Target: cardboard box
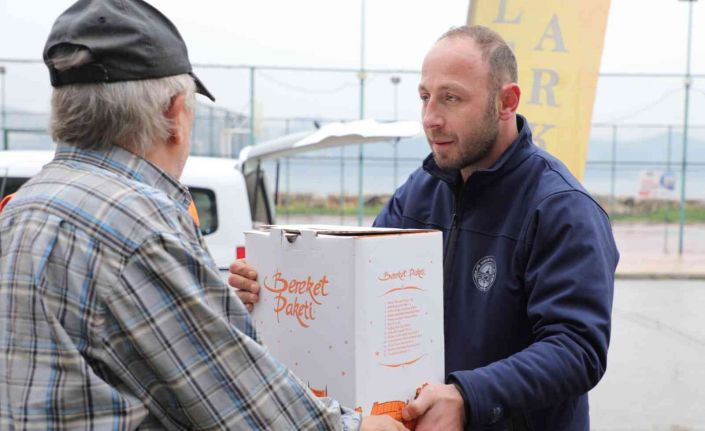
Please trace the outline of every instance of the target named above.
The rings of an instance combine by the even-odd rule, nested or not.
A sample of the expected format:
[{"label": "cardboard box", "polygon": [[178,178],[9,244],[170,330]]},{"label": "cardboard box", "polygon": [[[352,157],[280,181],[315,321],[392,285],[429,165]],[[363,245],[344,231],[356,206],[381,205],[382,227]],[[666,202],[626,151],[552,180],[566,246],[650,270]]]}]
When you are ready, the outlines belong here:
[{"label": "cardboard box", "polygon": [[424,383],[444,382],[443,290],[442,273],[442,235],[440,231],[358,228],[323,226],[272,226],[266,231],[246,232],[247,259],[258,271],[262,289],[259,302],[253,313],[253,319],[264,343],[275,356],[291,369],[319,396],[328,395],[351,407],[359,407],[364,414],[398,407],[399,403],[413,400],[417,388]]}]

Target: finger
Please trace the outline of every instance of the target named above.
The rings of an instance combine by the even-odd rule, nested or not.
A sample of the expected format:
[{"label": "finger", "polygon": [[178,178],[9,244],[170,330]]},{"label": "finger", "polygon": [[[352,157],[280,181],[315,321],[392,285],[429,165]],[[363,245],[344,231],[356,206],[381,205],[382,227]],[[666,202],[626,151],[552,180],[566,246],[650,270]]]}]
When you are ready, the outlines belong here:
[{"label": "finger", "polygon": [[411,402],[405,407],[402,410],[402,418],[407,421],[413,420],[421,416],[430,408],[433,403],[433,398],[428,395],[429,391],[427,391],[426,394],[422,392],[417,399]]},{"label": "finger", "polygon": [[232,274],[236,274],[250,279],[252,280],[256,280],[258,275],[255,269],[250,265],[244,260],[236,260],[230,265],[229,270]]},{"label": "finger", "polygon": [[386,415],[382,415],[385,419],[383,423],[384,429],[386,429],[398,431],[408,431],[406,427],[400,422],[396,420],[390,416]]},{"label": "finger", "polygon": [[250,304],[246,303],[245,306],[248,311],[248,312],[252,312],[254,308],[253,304]]},{"label": "finger", "polygon": [[244,259],[240,259],[232,262],[229,267],[229,271],[234,273],[238,271],[240,267],[247,264],[245,260]]},{"label": "finger", "polygon": [[243,291],[239,291],[238,290],[237,295],[241,301],[245,304],[254,304],[258,302],[259,300],[259,295]]},{"label": "finger", "polygon": [[251,283],[245,279],[245,278],[237,274],[231,273],[228,277],[228,284],[232,287],[242,290],[249,290],[248,287]]},{"label": "finger", "polygon": [[408,430],[401,422],[394,420],[394,426],[396,431],[408,431]]},{"label": "finger", "polygon": [[228,283],[230,286],[240,290],[250,292],[256,294],[260,291],[260,287],[258,283],[242,276],[235,274],[230,274],[228,278]]},{"label": "finger", "polygon": [[362,421],[361,431],[408,431],[402,423],[395,420],[390,416],[383,414],[384,415],[365,416]]}]

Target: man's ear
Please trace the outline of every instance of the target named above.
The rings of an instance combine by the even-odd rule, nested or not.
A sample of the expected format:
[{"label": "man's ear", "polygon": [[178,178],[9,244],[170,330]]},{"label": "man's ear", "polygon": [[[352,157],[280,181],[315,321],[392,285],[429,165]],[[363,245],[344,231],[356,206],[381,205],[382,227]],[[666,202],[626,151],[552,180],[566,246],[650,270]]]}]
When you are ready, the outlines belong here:
[{"label": "man's ear", "polygon": [[171,123],[168,141],[170,143],[180,143],[184,141],[185,136],[183,136],[184,127],[181,123],[188,118],[185,111],[188,109],[186,105],[186,97],[184,93],[180,93],[172,97],[169,106],[164,114]]},{"label": "man's ear", "polygon": [[499,99],[499,118],[503,120],[508,120],[514,116],[518,108],[521,94],[521,90],[518,84],[514,83],[509,83],[502,86],[498,93]]}]

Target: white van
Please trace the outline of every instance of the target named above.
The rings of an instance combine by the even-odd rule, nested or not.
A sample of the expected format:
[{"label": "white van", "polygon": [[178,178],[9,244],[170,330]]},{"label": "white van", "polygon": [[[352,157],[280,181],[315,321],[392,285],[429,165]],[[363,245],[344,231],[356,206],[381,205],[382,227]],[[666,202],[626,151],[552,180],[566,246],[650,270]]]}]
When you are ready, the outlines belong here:
[{"label": "white van", "polygon": [[[301,152],[345,145],[393,141],[418,135],[421,129],[417,122],[397,122],[383,123],[372,120],[363,120],[354,122],[326,124],[316,131],[298,133],[244,148],[237,159],[189,156],[180,180],[191,192],[199,217],[200,227],[212,256],[220,269],[225,272],[234,259],[245,257],[244,232],[258,225],[275,224],[275,206],[261,167],[263,160],[275,159]],[[13,151],[0,151],[0,199],[6,195],[14,192],[53,158],[53,151]]]}]

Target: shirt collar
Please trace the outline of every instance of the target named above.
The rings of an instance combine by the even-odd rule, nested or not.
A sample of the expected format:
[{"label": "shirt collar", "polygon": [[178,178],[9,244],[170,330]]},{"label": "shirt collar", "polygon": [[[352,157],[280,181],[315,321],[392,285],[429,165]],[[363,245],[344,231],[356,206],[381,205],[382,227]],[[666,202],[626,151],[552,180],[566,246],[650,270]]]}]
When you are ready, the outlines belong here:
[{"label": "shirt collar", "polygon": [[82,149],[72,145],[61,143],[57,145],[54,162],[72,165],[79,164],[90,168],[103,170],[150,186],[162,191],[177,202],[181,203],[184,207],[188,207],[191,199],[187,187],[160,168],[147,160],[119,146],[114,145],[105,150],[98,150]]}]

